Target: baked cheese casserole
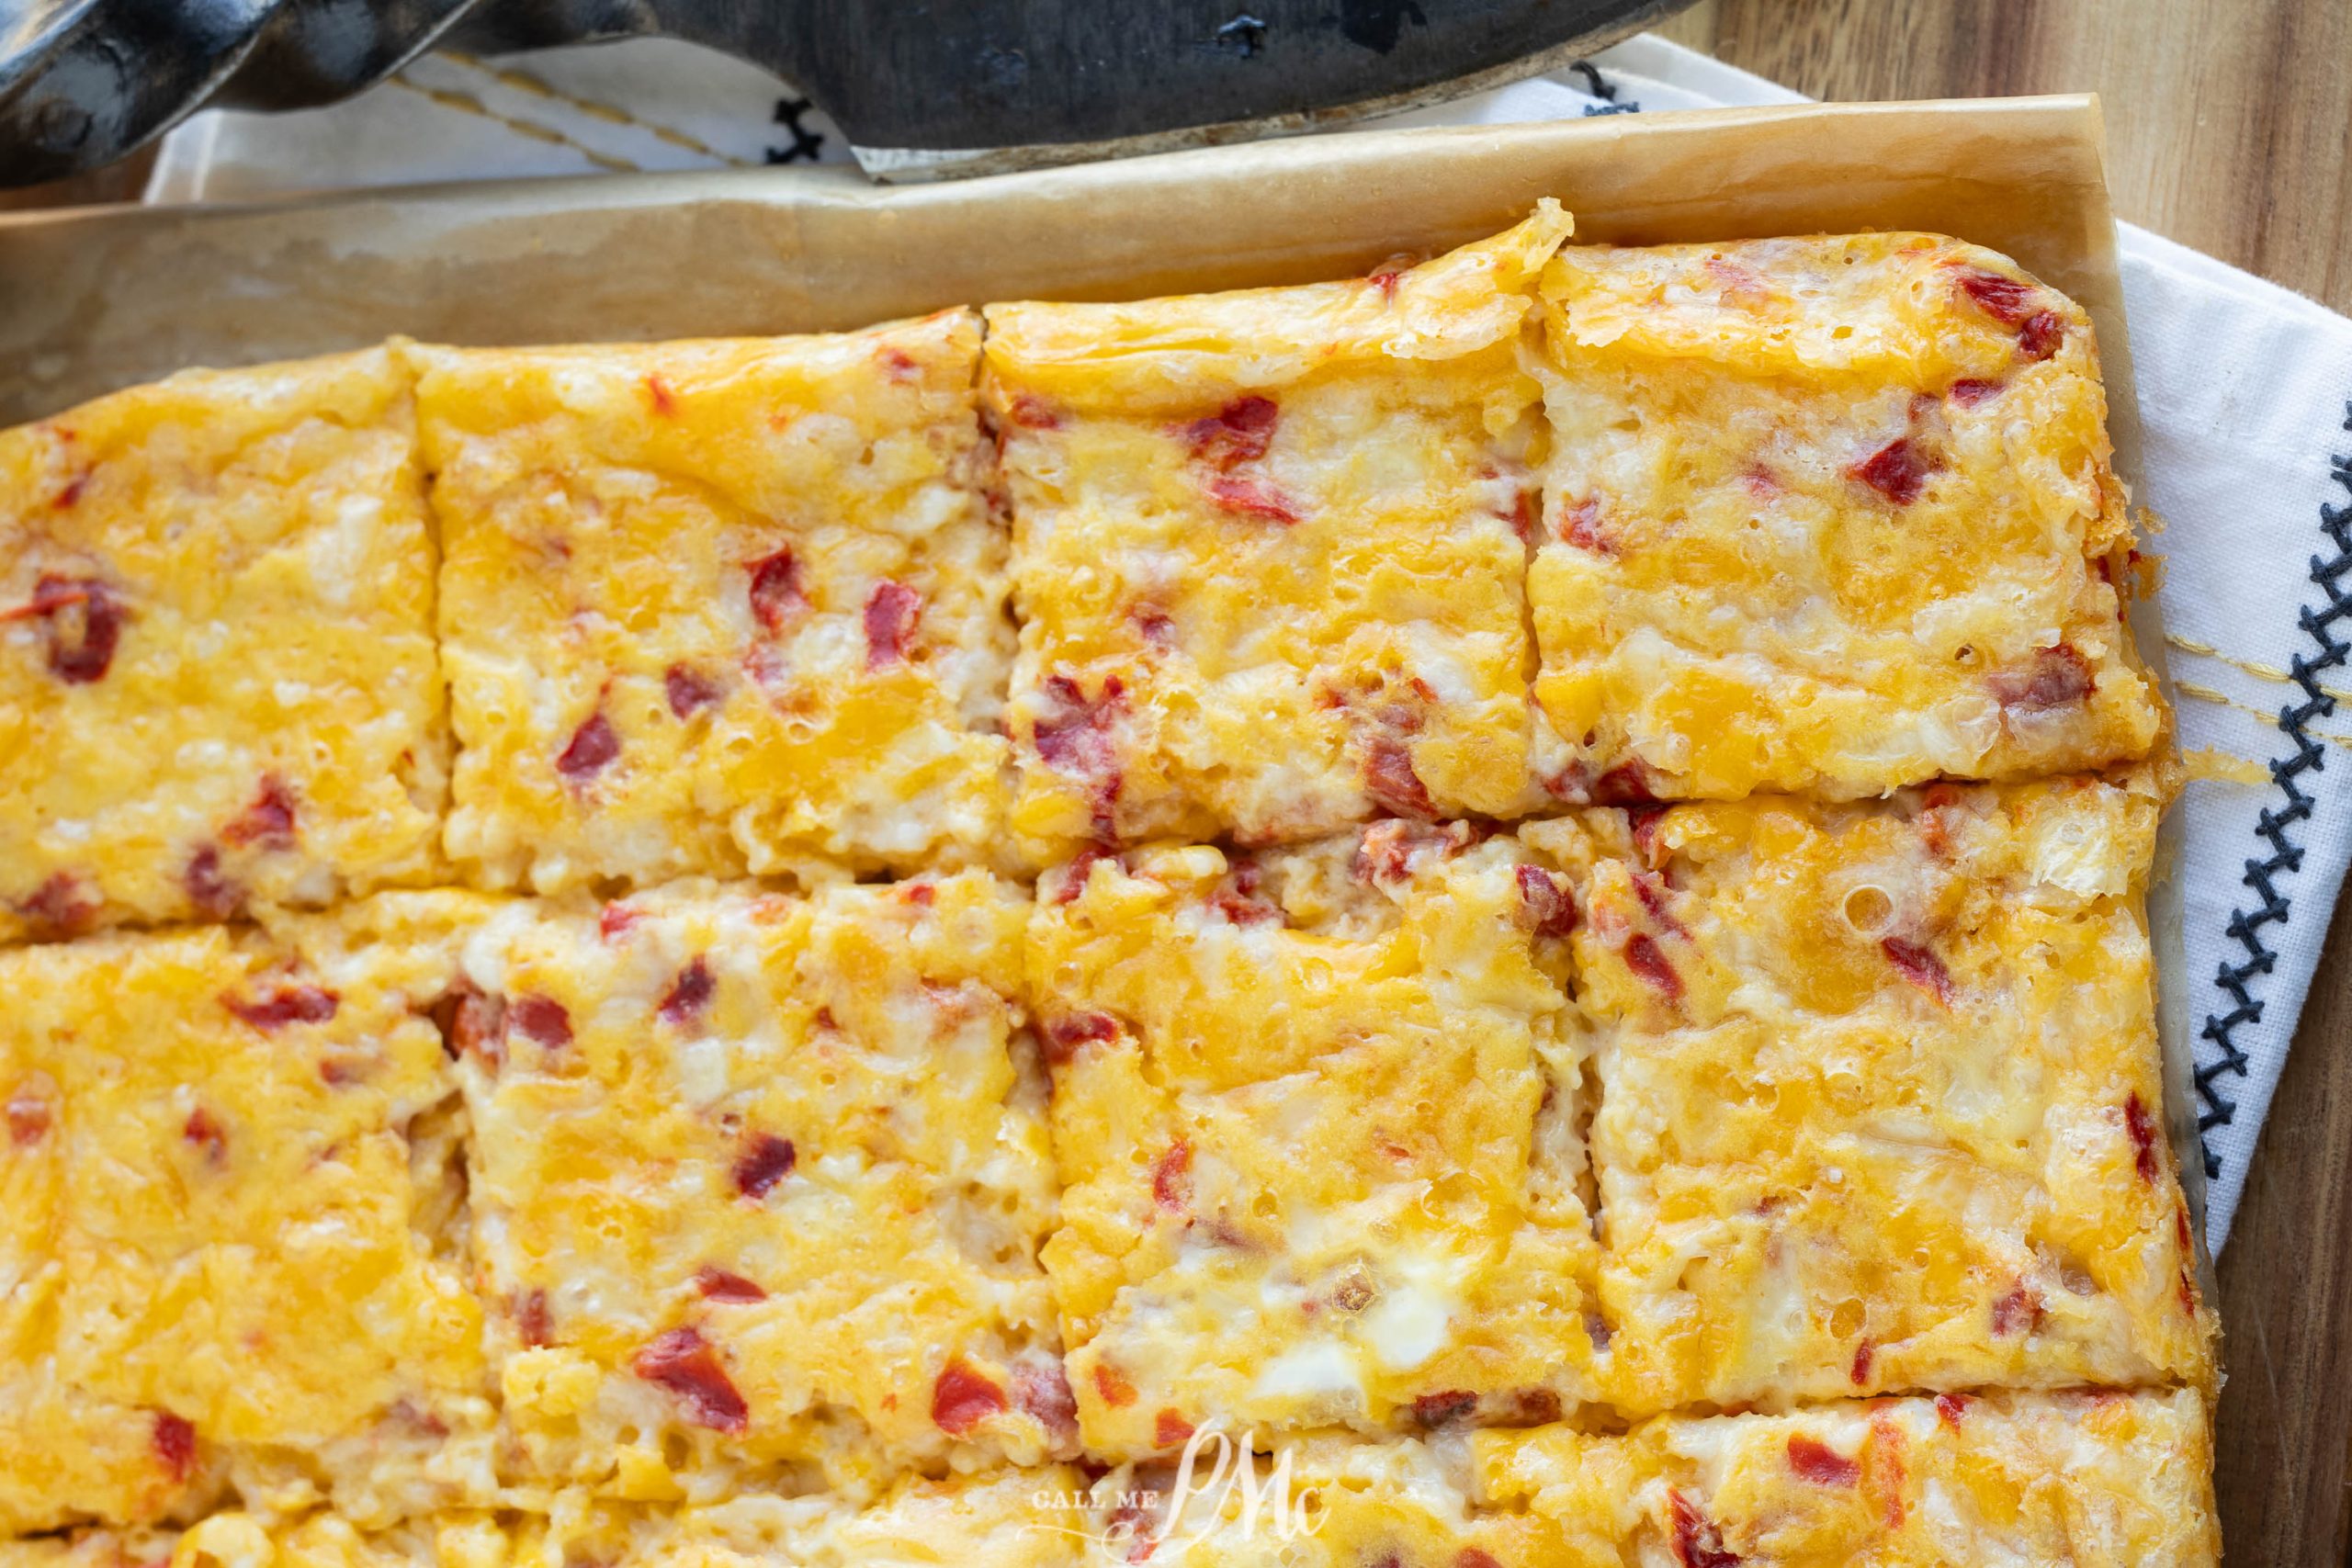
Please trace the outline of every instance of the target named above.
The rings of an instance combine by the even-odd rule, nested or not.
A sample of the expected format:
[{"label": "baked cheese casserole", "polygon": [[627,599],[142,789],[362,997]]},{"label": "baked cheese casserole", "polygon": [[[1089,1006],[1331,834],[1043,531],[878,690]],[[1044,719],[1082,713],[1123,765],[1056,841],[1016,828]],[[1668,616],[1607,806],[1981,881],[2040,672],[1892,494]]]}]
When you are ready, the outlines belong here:
[{"label": "baked cheese casserole", "polygon": [[2168,715],[2123,619],[2141,586],[2087,314],[2002,256],[1931,234],[1579,248],[1554,202],[1499,236],[1359,279],[1135,303],[995,303],[843,334],[504,350],[396,344],[329,361],[180,376],[0,435],[0,1568],[1818,1568],[1966,1563],[2212,1568],[2215,1333],[2166,1122],[2145,896],[2176,773]]}]

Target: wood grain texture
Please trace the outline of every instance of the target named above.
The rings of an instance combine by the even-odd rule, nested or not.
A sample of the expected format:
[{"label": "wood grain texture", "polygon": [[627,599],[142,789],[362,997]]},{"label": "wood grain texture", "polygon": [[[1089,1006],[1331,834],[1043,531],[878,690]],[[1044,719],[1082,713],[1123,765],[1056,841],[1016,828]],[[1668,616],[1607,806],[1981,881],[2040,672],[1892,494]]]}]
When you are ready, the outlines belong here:
[{"label": "wood grain texture", "polygon": [[[1703,0],[1660,29],[1679,40],[1815,96],[1846,100],[2083,90],[2104,95],[2117,209],[2125,217],[2352,313],[2352,27],[2350,0]],[[2230,1382],[2222,1401],[2219,1484],[2230,1562],[2269,1568],[2352,1568],[2352,906],[2340,907],[2221,1272]],[[32,193],[0,193],[0,208],[135,197],[137,179],[118,174]]]},{"label": "wood grain texture", "polygon": [[[2101,93],[2109,129],[2111,181],[2120,215],[2352,313],[2352,0],[1703,0],[1660,29],[1679,40],[1817,97],[1852,99],[2086,90]],[[2229,1562],[2268,1568],[2346,1568],[2352,1563],[2352,906],[2340,907],[2220,1270],[2229,1380],[2222,1403],[2217,1480]]]}]

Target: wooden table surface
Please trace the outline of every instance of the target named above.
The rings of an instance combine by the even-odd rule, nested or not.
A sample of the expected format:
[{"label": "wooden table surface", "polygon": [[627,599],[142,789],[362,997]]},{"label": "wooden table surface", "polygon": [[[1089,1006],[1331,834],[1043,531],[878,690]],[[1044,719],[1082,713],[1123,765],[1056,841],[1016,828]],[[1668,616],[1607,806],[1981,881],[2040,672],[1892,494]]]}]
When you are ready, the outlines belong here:
[{"label": "wooden table surface", "polygon": [[[1659,30],[1682,42],[1816,97],[1862,100],[2096,89],[2104,97],[2113,190],[2120,216],[2352,312],[2352,0],[1702,0]],[[2251,1568],[2344,1568],[2352,1563],[2352,902],[2338,912],[2221,1268],[2228,1382],[2222,1404],[2217,1475],[2228,1562]]]},{"label": "wooden table surface", "polygon": [[[1850,100],[2096,90],[2104,96],[2116,204],[2120,216],[2352,312],[2352,0],[1700,0],[1660,28],[1666,35],[1815,96]],[[2229,1561],[2253,1568],[2352,1568],[2352,902],[2339,909],[2221,1271],[2229,1382],[2222,1404],[2218,1479]],[[0,205],[135,198],[137,168],[62,190],[0,196]]]}]

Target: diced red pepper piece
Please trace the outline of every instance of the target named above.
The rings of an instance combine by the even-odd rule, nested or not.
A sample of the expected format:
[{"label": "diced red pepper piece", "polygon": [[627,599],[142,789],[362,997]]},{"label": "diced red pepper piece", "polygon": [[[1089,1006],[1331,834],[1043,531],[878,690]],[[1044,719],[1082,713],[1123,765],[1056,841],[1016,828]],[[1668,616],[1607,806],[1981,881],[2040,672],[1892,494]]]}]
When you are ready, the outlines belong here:
[{"label": "diced red pepper piece", "polygon": [[200,1107],[190,1112],[184,1124],[183,1140],[199,1148],[208,1161],[217,1167],[226,1160],[227,1132],[208,1111]]},{"label": "diced red pepper piece", "polygon": [[196,1434],[192,1424],[185,1418],[168,1411],[158,1411],[154,1413],[150,1441],[158,1461],[174,1485],[185,1483],[194,1472],[196,1456]]},{"label": "diced red pepper piece", "polygon": [[755,1134],[738,1157],[731,1170],[734,1182],[741,1195],[755,1201],[763,1199],[796,1168],[797,1152],[792,1141],[769,1134]]},{"label": "diced red pepper piece", "polygon": [[508,1007],[506,1018],[515,1032],[545,1047],[552,1049],[567,1046],[573,1041],[573,1032],[568,1011],[560,1003],[544,996],[533,994],[515,998]]},{"label": "diced red pepper piece", "polygon": [[1997,671],[1986,680],[1996,698],[2007,707],[2026,712],[2042,712],[2082,701],[2095,691],[2095,677],[2087,659],[2069,643],[2062,643],[2036,651],[2031,667],[2026,671]]},{"label": "diced red pepper piece", "polygon": [[1819,1485],[1858,1485],[1861,1473],[1860,1465],[1810,1437],[1799,1434],[1791,1436],[1787,1442],[1787,1453],[1792,1470],[1804,1480]]},{"label": "diced red pepper piece", "polygon": [[1883,953],[1905,980],[1945,1007],[1952,1007],[1956,995],[1954,983],[1942,960],[1929,948],[1897,938],[1886,937],[1880,943]]},{"label": "diced red pepper piece", "polygon": [[1162,1209],[1179,1212],[1190,1202],[1193,1188],[1191,1173],[1193,1151],[1188,1142],[1180,1139],[1160,1155],[1152,1168],[1151,1185],[1155,1202]]},{"label": "diced red pepper piece", "polygon": [[1182,429],[1192,457],[1227,471],[1241,462],[1261,459],[1269,449],[1280,412],[1274,400],[1254,393],[1232,400],[1216,414],[1193,421]]},{"label": "diced red pepper piece", "polygon": [[705,955],[697,954],[678,974],[659,1005],[659,1017],[674,1025],[684,1025],[699,1021],[706,1013],[716,990],[716,980]]},{"label": "diced red pepper piece", "polygon": [[1475,1392],[1464,1390],[1446,1390],[1416,1396],[1413,1405],[1413,1419],[1422,1429],[1432,1429],[1466,1419],[1476,1411],[1478,1401]]},{"label": "diced red pepper piece", "polygon": [[705,1299],[727,1304],[742,1304],[758,1303],[768,1299],[768,1293],[755,1282],[739,1274],[706,1264],[697,1270],[695,1278],[696,1288]]},{"label": "diced red pepper piece", "polygon": [[933,1423],[952,1437],[967,1437],[982,1423],[1008,1409],[1004,1390],[984,1374],[959,1360],[950,1360],[934,1383],[932,1410]]},{"label": "diced red pepper piece", "polygon": [[1378,734],[1370,738],[1366,749],[1364,771],[1366,793],[1376,807],[1394,815],[1427,820],[1435,818],[1436,809],[1425,784],[1416,772],[1408,745],[1390,734]]},{"label": "diced red pepper piece", "polygon": [[1214,503],[1224,511],[1286,525],[1296,524],[1302,516],[1295,502],[1267,482],[1218,473],[1206,479],[1203,488]]},{"label": "diced red pepper piece", "polygon": [[1724,1547],[1719,1529],[1679,1490],[1668,1489],[1668,1503],[1673,1547],[1679,1568],[1738,1568],[1743,1559]]},{"label": "diced red pepper piece", "polygon": [[2020,1283],[1996,1299],[1991,1307],[1991,1329],[1996,1337],[2039,1330],[2046,1316],[2046,1305],[2038,1292]]},{"label": "diced red pepper piece", "polygon": [[749,603],[756,622],[771,635],[782,633],[808,606],[795,555],[789,545],[749,564]]},{"label": "diced red pepper piece", "polygon": [[729,1378],[715,1348],[693,1327],[668,1330],[639,1350],[633,1363],[637,1375],[679,1397],[688,1419],[698,1426],[735,1435],[748,1429],[748,1405]]},{"label": "diced red pepper piece", "polygon": [[1934,1401],[1939,1420],[1951,1429],[1958,1430],[1973,1401],[1972,1396],[1966,1394],[1939,1393]]},{"label": "diced red pepper piece", "polygon": [[620,739],[601,708],[581,724],[556,761],[557,770],[566,780],[577,785],[594,776],[620,756]]},{"label": "diced red pepper piece", "polygon": [[1578,923],[1578,913],[1571,891],[1551,874],[1535,865],[1521,863],[1514,869],[1521,903],[1535,936],[1563,939],[1572,934]]},{"label": "diced red pepper piece", "polygon": [[1136,1396],[1136,1390],[1125,1377],[1107,1362],[1096,1364],[1093,1372],[1093,1381],[1099,1393],[1106,1404],[1114,1408],[1123,1408],[1133,1404]]},{"label": "diced red pepper piece", "polygon": [[1866,1337],[1857,1346],[1849,1369],[1850,1381],[1857,1387],[1866,1387],[1871,1382],[1875,1356],[1875,1345]]},{"label": "diced red pepper piece", "polygon": [[1077,1403],[1061,1363],[1057,1360],[1040,1365],[1019,1365],[1013,1371],[1014,1401],[1017,1406],[1038,1420],[1052,1438],[1064,1444],[1074,1441],[1078,1433]]},{"label": "diced red pepper piece", "polygon": [[887,579],[872,589],[862,614],[867,649],[867,669],[881,668],[904,660],[907,643],[922,613],[923,598],[915,589]]},{"label": "diced red pepper piece", "polygon": [[249,999],[224,993],[220,999],[228,1010],[251,1026],[268,1032],[293,1023],[322,1023],[332,1020],[338,1010],[339,999],[336,993],[310,985],[278,984],[265,994],[259,993]]},{"label": "diced red pepper piece", "polygon": [[1164,1408],[1156,1413],[1154,1427],[1154,1443],[1159,1448],[1175,1448],[1186,1443],[1194,1433],[1196,1427],[1179,1412],[1171,1408]]},{"label": "diced red pepper piece", "polygon": [[202,917],[222,921],[234,916],[244,902],[242,890],[222,873],[219,847],[206,843],[195,852],[181,876],[192,906]]},{"label": "diced red pepper piece", "polygon": [[720,700],[721,692],[717,680],[684,663],[673,663],[665,671],[664,682],[666,701],[674,716],[684,721],[704,708],[716,705]]},{"label": "diced red pepper piece", "polygon": [[18,911],[38,934],[52,938],[74,936],[93,928],[103,905],[75,874],[61,871],[47,878],[34,893],[17,906]]},{"label": "diced red pepper piece", "polygon": [[1627,942],[1623,954],[1629,968],[1660,992],[1669,1003],[1679,1003],[1684,994],[1684,987],[1680,976],[1657,942],[1646,932],[1636,932]]},{"label": "diced red pepper piece", "polygon": [[2154,1124],[2147,1107],[2139,1095],[2134,1091],[2126,1100],[2124,1110],[2127,1130],[2134,1147],[2134,1164],[2137,1174],[2144,1181],[2154,1183],[2161,1176],[2161,1166],[2157,1151]]},{"label": "diced red pepper piece", "polygon": [[1918,500],[1933,465],[1906,437],[1897,437],[1849,468],[1850,476],[1897,504],[1907,505]]}]

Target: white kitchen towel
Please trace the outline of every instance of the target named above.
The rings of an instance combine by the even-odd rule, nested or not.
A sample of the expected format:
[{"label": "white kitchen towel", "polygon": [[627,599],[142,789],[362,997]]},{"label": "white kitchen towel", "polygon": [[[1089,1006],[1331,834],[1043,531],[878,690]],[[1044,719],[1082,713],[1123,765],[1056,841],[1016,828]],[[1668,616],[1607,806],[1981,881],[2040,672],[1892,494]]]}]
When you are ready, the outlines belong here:
[{"label": "white kitchen towel", "polygon": [[[2144,503],[2165,525],[2155,547],[2170,558],[2162,592],[2186,748],[2239,761],[2244,782],[2191,783],[2185,802],[2187,931],[2213,1247],[2222,1245],[2313,971],[2352,846],[2352,727],[2335,714],[2352,686],[2352,322],[2299,297],[2129,225],[2122,231],[2125,285],[2146,434]],[[752,67],[685,45],[649,40],[499,60],[430,56],[353,103],[283,118],[209,112],[172,134],[162,150],[149,200],[232,200],[364,185],[847,159],[839,133],[791,90]],[[1562,73],[1392,118],[1394,124],[1524,121],[1675,107],[1802,101],[1796,94],[1646,34]]]}]

